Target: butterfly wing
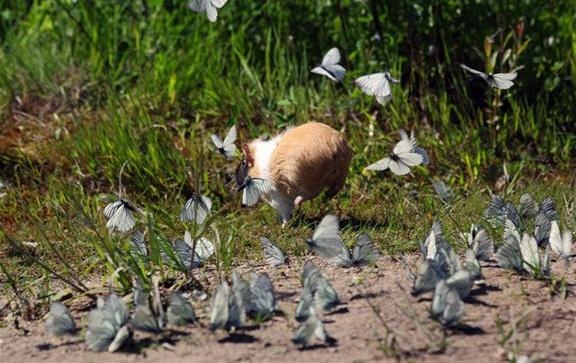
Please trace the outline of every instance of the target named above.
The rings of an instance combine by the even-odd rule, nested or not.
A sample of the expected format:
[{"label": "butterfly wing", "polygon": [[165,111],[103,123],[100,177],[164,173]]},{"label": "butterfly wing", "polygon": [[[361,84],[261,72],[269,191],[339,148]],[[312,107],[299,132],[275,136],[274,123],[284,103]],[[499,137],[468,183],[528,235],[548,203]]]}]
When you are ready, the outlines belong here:
[{"label": "butterfly wing", "polygon": [[269,264],[273,267],[278,267],[286,264],[287,259],[286,255],[280,248],[275,245],[268,239],[264,237],[260,237],[261,246],[263,251],[264,256],[268,264]]},{"label": "butterfly wing", "polygon": [[219,136],[215,134],[211,134],[211,138],[212,142],[216,148],[217,149],[219,150],[223,148],[224,144],[224,143]]},{"label": "butterfly wing", "polygon": [[386,88],[387,86],[389,91],[388,81],[384,73],[376,73],[367,75],[358,78],[354,81],[357,86],[366,94],[370,96],[382,96],[386,94]]},{"label": "butterfly wing", "polygon": [[367,169],[365,170],[382,171],[388,169],[392,161],[389,157],[387,157],[374,163],[365,168]]},{"label": "butterfly wing", "polygon": [[526,233],[525,232],[520,242],[520,250],[523,262],[523,267],[526,272],[533,273],[535,268],[536,269],[540,267],[540,257],[538,251],[538,246],[535,238]]},{"label": "butterfly wing", "polygon": [[207,11],[206,10],[206,2],[210,0],[192,0],[188,2],[188,8],[193,11],[198,13]]},{"label": "butterfly wing", "polygon": [[327,52],[323,58],[322,62],[322,66],[325,66],[323,67],[334,65],[339,63],[341,59],[341,55],[339,49],[335,47],[333,48],[332,48]]},{"label": "butterfly wing", "polygon": [[217,15],[218,15],[217,11],[217,7],[213,5],[213,4],[212,0],[205,0],[205,9],[207,17],[210,22],[215,22],[217,19]]},{"label": "butterfly wing", "polygon": [[227,2],[229,0],[208,0],[212,3],[211,4],[218,8],[222,8]]},{"label": "butterfly wing", "polygon": [[257,178],[251,178],[245,186],[243,191],[242,204],[248,206],[252,206],[256,204],[259,200],[260,196],[266,194],[270,193],[274,188],[273,183],[269,180]]},{"label": "butterfly wing", "polygon": [[499,73],[492,75],[491,81],[492,80],[493,81],[492,86],[501,89],[505,90],[511,88],[514,84],[513,80],[517,77],[517,73]]},{"label": "butterfly wing", "polygon": [[222,147],[224,155],[228,160],[230,160],[234,158],[234,154],[236,150],[235,142],[237,138],[237,132],[236,125],[233,125],[230,129],[222,144]]},{"label": "butterfly wing", "polygon": [[159,333],[162,329],[162,325],[157,316],[153,313],[147,303],[143,305],[138,305],[135,309],[130,322],[131,327],[137,330],[153,333]]},{"label": "butterfly wing", "polygon": [[213,301],[210,320],[210,330],[213,331],[217,329],[225,329],[229,318],[229,297],[231,293],[230,288],[227,282],[223,281],[218,287]]},{"label": "butterfly wing", "polygon": [[461,67],[468,72],[480,77],[485,80],[488,78],[488,74],[471,68],[463,64],[460,64]]}]

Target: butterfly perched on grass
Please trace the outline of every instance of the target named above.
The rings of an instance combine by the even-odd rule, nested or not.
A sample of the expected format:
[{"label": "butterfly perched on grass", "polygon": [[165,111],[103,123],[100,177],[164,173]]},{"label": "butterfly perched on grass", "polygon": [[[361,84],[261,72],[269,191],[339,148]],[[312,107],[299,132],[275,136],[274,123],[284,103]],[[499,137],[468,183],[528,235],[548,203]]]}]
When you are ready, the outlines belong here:
[{"label": "butterfly perched on grass", "polygon": [[102,305],[89,312],[89,321],[86,336],[86,343],[91,350],[98,351],[102,351],[107,350],[111,352],[116,351],[129,338],[130,334],[127,325],[129,318],[128,309],[122,300],[115,294],[111,294],[106,299]]},{"label": "butterfly perched on grass", "polygon": [[284,252],[277,246],[271,242],[268,238],[260,237],[261,246],[263,251],[264,256],[268,264],[273,267],[277,267],[287,264],[288,258]]},{"label": "butterfly perched on grass", "polygon": [[384,105],[391,100],[392,96],[391,90],[390,83],[394,83],[397,84],[401,82],[397,79],[393,78],[389,72],[383,72],[381,73],[376,73],[362,76],[358,78],[354,81],[357,86],[366,94],[370,96],[374,96],[379,104]]},{"label": "butterfly perched on grass", "polygon": [[45,326],[48,333],[52,335],[59,336],[70,334],[74,334],[77,329],[73,319],[69,311],[66,306],[59,302],[55,302],[51,304],[49,312],[46,321]]},{"label": "butterfly perched on grass", "polygon": [[274,185],[272,181],[266,179],[258,178],[253,178],[248,176],[238,190],[243,192],[242,197],[242,205],[248,206],[252,206],[256,204],[259,200],[262,195],[267,194],[274,190]]},{"label": "butterfly perched on grass", "polygon": [[181,210],[179,217],[181,221],[191,221],[199,224],[203,224],[209,214],[212,206],[212,201],[207,197],[203,195],[197,193],[193,193],[190,199],[187,200],[187,201]]},{"label": "butterfly perched on grass", "polygon": [[490,87],[505,90],[511,88],[514,84],[513,80],[517,77],[517,72],[505,73],[485,73],[471,68],[463,64],[460,64],[463,69],[468,72],[484,80]]},{"label": "butterfly perched on grass", "polygon": [[217,9],[221,8],[226,4],[228,0],[192,0],[188,2],[188,8],[195,12],[202,13],[206,13],[207,16],[210,22],[216,22],[218,14]]},{"label": "butterfly perched on grass", "polygon": [[134,227],[136,223],[134,216],[134,212],[138,212],[138,209],[125,199],[120,199],[107,205],[104,209],[104,215],[108,220],[106,225],[110,232],[117,230],[122,233],[130,231]]},{"label": "butterfly perched on grass", "polygon": [[218,152],[223,155],[227,160],[233,160],[236,149],[235,142],[237,138],[237,130],[234,124],[229,130],[223,141],[218,135],[214,134],[211,135],[211,139]]},{"label": "butterfly perched on grass", "polygon": [[340,267],[347,267],[358,266],[373,263],[378,259],[379,253],[370,237],[364,233],[359,235],[355,247],[351,250],[346,246],[339,233],[338,218],[333,215],[326,215],[317,227],[311,239],[307,239],[307,243],[309,247],[323,257],[328,259],[330,263]]},{"label": "butterfly perched on grass", "polygon": [[395,145],[390,155],[366,167],[366,170],[381,171],[388,169],[395,174],[401,176],[410,173],[410,167],[422,164],[425,159],[420,150],[419,152],[415,137],[409,137],[411,138],[402,139]]},{"label": "butterfly perched on grass", "polygon": [[341,59],[341,55],[338,48],[332,48],[324,55],[321,65],[318,66],[312,69],[311,72],[317,74],[322,75],[326,77],[335,82],[341,82],[345,75],[346,71],[342,66],[338,64]]}]

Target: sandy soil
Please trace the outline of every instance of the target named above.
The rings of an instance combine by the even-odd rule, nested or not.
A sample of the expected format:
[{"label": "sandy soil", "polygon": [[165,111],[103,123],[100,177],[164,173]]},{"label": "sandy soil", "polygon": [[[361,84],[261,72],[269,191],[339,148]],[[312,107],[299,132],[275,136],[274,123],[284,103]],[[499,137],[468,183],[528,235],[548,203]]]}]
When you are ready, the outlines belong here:
[{"label": "sandy soil", "polygon": [[[361,270],[334,268],[314,259],[333,283],[343,302],[342,307],[333,313],[323,317],[327,331],[339,341],[333,348],[320,345],[301,351],[289,341],[297,325],[294,319],[294,310],[300,294],[300,273],[304,261],[293,261],[289,267],[278,269],[261,266],[255,268],[241,267],[240,271],[267,271],[273,280],[279,309],[284,313],[259,326],[251,326],[241,333],[230,337],[224,332],[210,333],[206,327],[198,326],[158,336],[136,333],[132,344],[117,353],[91,353],[79,336],[61,339],[48,336],[44,331],[43,322],[20,322],[17,330],[13,326],[0,329],[0,362],[103,362],[111,363],[128,361],[197,362],[272,361],[277,362],[348,362],[381,361],[472,362],[505,361],[512,352],[548,362],[576,361],[576,300],[574,294],[569,293],[566,299],[555,296],[547,283],[520,276],[496,267],[494,263],[484,264],[485,285],[476,286],[470,298],[466,300],[464,323],[457,328],[445,331],[436,323],[430,320],[427,312],[431,302],[431,294],[416,298],[409,294],[411,285],[401,264],[386,257],[381,257],[376,267]],[[574,290],[576,268],[573,263],[566,273],[559,262],[552,265],[556,273],[567,276],[568,288]],[[210,299],[194,303],[202,325],[207,324]],[[208,283],[207,291],[212,291],[216,285],[215,274],[208,269],[199,278]],[[86,312],[74,311],[82,326],[86,326]],[[412,255],[409,260],[416,264],[417,257]]]}]

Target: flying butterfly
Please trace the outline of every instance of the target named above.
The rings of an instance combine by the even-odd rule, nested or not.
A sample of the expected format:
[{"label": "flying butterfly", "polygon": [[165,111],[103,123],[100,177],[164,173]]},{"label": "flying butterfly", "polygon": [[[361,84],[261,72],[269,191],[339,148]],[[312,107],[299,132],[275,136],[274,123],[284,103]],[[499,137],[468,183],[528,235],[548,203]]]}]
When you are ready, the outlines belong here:
[{"label": "flying butterfly", "polygon": [[264,237],[260,237],[261,246],[263,251],[264,256],[268,264],[274,267],[278,267],[287,264],[288,258],[285,253],[268,239]]},{"label": "flying butterfly", "polygon": [[104,210],[104,215],[108,220],[106,225],[110,232],[114,230],[124,233],[129,231],[133,228],[136,223],[134,216],[134,212],[138,212],[138,209],[125,199],[120,199],[107,205]]},{"label": "flying butterfly", "polygon": [[196,320],[196,316],[193,308],[189,301],[180,294],[174,292],[170,298],[170,302],[166,312],[167,318],[168,323],[177,326],[182,326],[190,324],[194,324]]},{"label": "flying butterfly", "polygon": [[344,243],[339,233],[338,218],[334,215],[329,214],[323,218],[314,231],[312,238],[306,240],[309,247],[321,256],[330,259],[336,258],[342,251]]},{"label": "flying butterfly", "polygon": [[215,134],[211,134],[211,139],[218,152],[223,155],[227,160],[233,160],[236,149],[235,142],[237,138],[237,132],[235,124],[233,125],[228,132],[226,136],[223,141]]},{"label": "flying butterfly", "polygon": [[261,195],[267,194],[274,190],[274,184],[270,180],[259,178],[253,178],[248,176],[242,186],[237,190],[243,191],[242,198],[242,205],[248,206],[252,206],[256,204],[259,200]]},{"label": "flying butterfly", "polygon": [[[427,165],[429,164],[429,160],[428,153],[422,148],[418,146],[416,146],[413,151],[418,154],[422,155],[423,161],[422,160],[422,165]],[[403,140],[406,139],[406,140],[415,139],[414,131],[412,130],[409,137],[405,130],[401,129],[399,131],[400,138]]]},{"label": "flying butterfly", "polygon": [[417,145],[415,138],[410,138],[408,139],[403,139],[396,144],[389,156],[374,163],[365,168],[368,170],[381,171],[389,169],[396,175],[405,175],[411,172],[409,168],[423,163],[424,159],[421,153],[416,152]]},{"label": "flying butterfly", "polygon": [[321,65],[318,66],[312,69],[311,72],[317,74],[322,75],[326,77],[335,82],[341,82],[345,75],[346,70],[342,66],[338,64],[341,60],[341,56],[338,48],[333,47],[327,52],[323,58]]},{"label": "flying butterfly", "polygon": [[197,193],[193,193],[190,199],[186,202],[184,206],[181,210],[179,217],[181,221],[192,221],[198,224],[202,224],[205,220],[210,212],[212,205],[211,200],[207,197],[203,195]]},{"label": "flying butterfly", "polygon": [[376,73],[362,76],[358,78],[354,81],[357,86],[365,93],[370,96],[375,96],[378,103],[384,105],[391,100],[392,96],[390,85],[390,83],[398,84],[400,81],[392,77],[389,72],[383,72],[381,73]]},{"label": "flying butterfly", "polygon": [[463,64],[460,64],[463,69],[482,79],[491,87],[500,89],[505,90],[511,88],[514,84],[513,80],[517,77],[517,72],[505,73],[485,73],[471,68]]},{"label": "flying butterfly", "polygon": [[221,8],[226,4],[228,0],[192,0],[188,2],[188,8],[195,12],[202,13],[206,13],[207,16],[210,22],[215,22],[218,16],[217,9]]},{"label": "flying butterfly", "polygon": [[315,311],[313,307],[310,310],[310,314],[306,321],[298,327],[292,340],[293,344],[299,345],[303,348],[307,348],[310,344],[312,339],[315,338],[325,343],[330,346],[336,345],[336,339],[332,338],[325,330],[321,320],[320,320]]},{"label": "flying butterfly", "polygon": [[59,302],[55,302],[51,304],[49,312],[46,320],[45,327],[48,333],[52,335],[59,336],[75,333],[77,329],[73,319],[69,311],[66,306]]},{"label": "flying butterfly", "polygon": [[129,319],[128,309],[122,300],[116,294],[110,294],[102,304],[102,305],[89,312],[89,321],[86,336],[86,342],[89,348],[94,351],[102,351],[107,350],[111,352],[115,351],[126,341],[130,334],[126,324]]}]

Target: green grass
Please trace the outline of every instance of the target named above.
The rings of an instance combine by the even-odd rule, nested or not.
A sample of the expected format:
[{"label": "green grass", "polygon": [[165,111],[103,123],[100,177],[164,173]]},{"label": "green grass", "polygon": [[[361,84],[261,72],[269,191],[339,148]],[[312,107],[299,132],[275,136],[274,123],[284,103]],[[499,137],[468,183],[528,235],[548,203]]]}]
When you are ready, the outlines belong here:
[{"label": "green grass", "polygon": [[[204,15],[188,12],[184,2],[167,1],[99,2],[44,1],[0,2],[0,124],[4,130],[0,142],[0,177],[11,184],[0,204],[2,266],[26,296],[45,295],[55,274],[79,287],[85,278],[99,276],[104,286],[114,274],[126,291],[130,286],[130,274],[149,275],[157,269],[179,277],[178,268],[164,268],[157,255],[149,267],[127,258],[128,241],[108,236],[102,211],[118,192],[118,176],[124,165],[122,180],[127,198],[149,213],[142,223],[163,249],[167,238],[182,237],[185,226],[177,220],[178,212],[192,191],[200,191],[212,198],[217,214],[205,236],[220,241],[216,262],[220,274],[248,259],[260,258],[258,235],[264,235],[276,242],[292,256],[308,254],[304,241],[325,212],[341,208],[344,239],[351,244],[358,232],[367,231],[386,255],[415,250],[434,219],[441,219],[452,242],[459,246],[458,234],[480,219],[495,183],[506,171],[512,180],[502,192],[516,199],[527,190],[540,200],[549,195],[557,202],[565,226],[574,230],[575,179],[572,172],[576,139],[573,116],[576,112],[576,41],[574,28],[576,13],[567,0],[552,5],[530,0],[511,2],[489,1],[482,5],[463,0],[446,2],[408,1],[388,5],[342,0],[332,2],[268,1],[261,3],[231,1],[220,11],[218,23],[209,23]],[[342,130],[355,152],[345,190],[327,207],[317,200],[309,203],[296,215],[291,228],[281,229],[274,212],[265,205],[243,210],[233,182],[235,162],[228,163],[211,150],[209,134],[223,134],[233,123],[239,127],[239,142],[311,120],[324,122]],[[398,138],[397,129],[415,130],[419,143],[428,150],[432,162],[404,178],[362,172],[364,167],[385,155]],[[401,86],[393,87],[393,101],[382,108],[352,85],[354,77],[386,69],[402,79]],[[506,92],[479,89],[475,83],[467,81],[458,62],[482,69],[506,72],[522,64],[517,86]],[[308,72],[331,46],[340,46],[348,72],[343,88]],[[453,206],[446,206],[434,196],[431,180],[445,180],[458,194]],[[28,241],[39,243],[31,254],[21,244]],[[383,38],[379,43],[371,38],[379,27]],[[521,36],[516,29],[523,20],[526,28]],[[499,30],[489,45],[485,39]]]}]

